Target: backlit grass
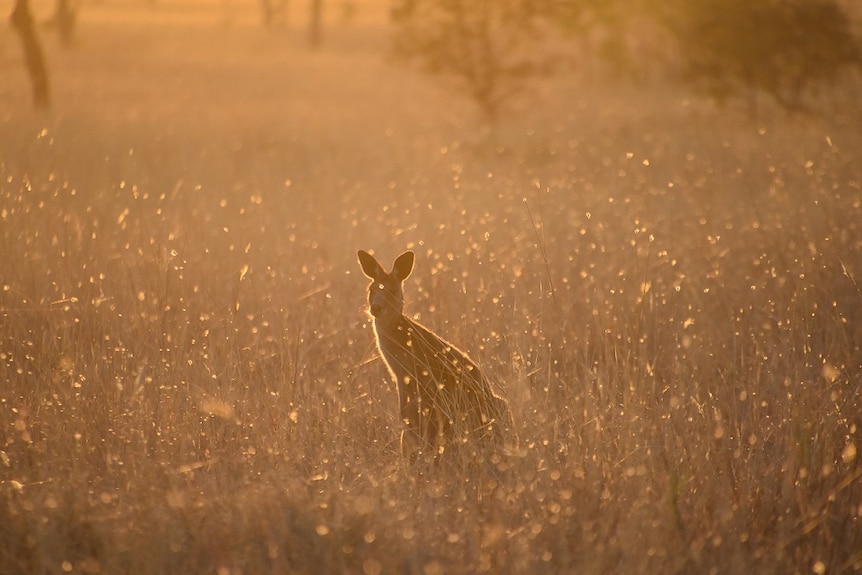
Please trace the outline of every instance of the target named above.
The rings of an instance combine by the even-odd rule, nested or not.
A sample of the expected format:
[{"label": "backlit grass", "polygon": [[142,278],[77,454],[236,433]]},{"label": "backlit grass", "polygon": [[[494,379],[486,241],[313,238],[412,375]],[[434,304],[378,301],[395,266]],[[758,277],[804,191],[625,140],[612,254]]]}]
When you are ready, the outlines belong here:
[{"label": "backlit grass", "polygon": [[[628,88],[562,79],[540,85],[492,135],[483,134],[469,108],[432,81],[386,63],[383,25],[334,25],[321,52],[310,52],[288,29],[265,34],[255,25],[119,23],[94,11],[74,52],[62,52],[48,42],[56,102],[50,117],[31,113],[21,69],[0,93],[0,573],[537,573],[833,573],[862,571],[862,470],[857,453],[862,422],[862,173],[858,109],[838,110],[827,119],[768,117],[758,126],[662,87],[633,95]],[[386,262],[408,247],[417,253],[416,270],[406,284],[407,311],[472,354],[511,401],[524,451],[486,474],[433,468],[423,479],[399,456],[397,399],[375,350],[356,249],[374,250]]]}]

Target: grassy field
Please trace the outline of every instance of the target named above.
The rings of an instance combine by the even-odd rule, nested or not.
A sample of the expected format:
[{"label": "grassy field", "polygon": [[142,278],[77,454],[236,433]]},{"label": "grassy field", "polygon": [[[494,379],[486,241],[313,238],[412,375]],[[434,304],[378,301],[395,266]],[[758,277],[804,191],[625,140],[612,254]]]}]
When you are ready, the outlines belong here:
[{"label": "grassy field", "polygon": [[[387,54],[387,27],[370,19],[346,22],[332,14],[321,51],[310,51],[299,21],[267,32],[254,23],[219,17],[130,16],[112,4],[87,4],[74,50],[64,51],[46,34],[54,100],[50,114],[33,113],[14,37],[0,37],[0,496],[0,573],[21,573],[592,573],[841,573],[862,571],[862,290],[862,108],[846,105],[819,119],[765,111],[755,125],[736,109],[721,110],[668,87],[614,85],[590,74],[537,82],[493,133],[483,130],[471,105],[447,94],[445,85],[393,64]],[[416,271],[406,284],[407,311],[471,353],[510,399],[524,452],[483,471],[431,469],[422,480],[398,452],[397,398],[375,349],[356,250],[371,250],[386,263],[407,248],[417,251]]]}]

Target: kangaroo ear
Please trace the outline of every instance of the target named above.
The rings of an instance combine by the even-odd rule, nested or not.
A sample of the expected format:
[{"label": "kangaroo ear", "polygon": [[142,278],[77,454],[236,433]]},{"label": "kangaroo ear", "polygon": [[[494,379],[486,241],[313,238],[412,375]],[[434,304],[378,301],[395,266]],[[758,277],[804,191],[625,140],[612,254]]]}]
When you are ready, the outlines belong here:
[{"label": "kangaroo ear", "polygon": [[402,282],[408,278],[412,271],[414,264],[415,256],[412,251],[406,251],[395,260],[393,267],[393,273],[398,280]]},{"label": "kangaroo ear", "polygon": [[376,279],[385,274],[383,269],[373,256],[362,250],[358,250],[358,259],[364,274],[371,279]]}]

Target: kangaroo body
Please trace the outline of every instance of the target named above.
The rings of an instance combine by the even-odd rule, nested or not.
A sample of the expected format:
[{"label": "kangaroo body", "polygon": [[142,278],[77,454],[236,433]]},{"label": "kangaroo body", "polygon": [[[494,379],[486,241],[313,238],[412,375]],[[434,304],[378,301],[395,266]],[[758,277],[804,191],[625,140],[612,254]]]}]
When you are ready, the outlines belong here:
[{"label": "kangaroo body", "polygon": [[491,383],[467,354],[431,331],[403,314],[403,281],[412,273],[414,254],[407,251],[396,259],[392,272],[387,273],[370,254],[360,250],[359,260],[365,275],[373,280],[369,288],[369,310],[374,319],[374,328],[378,347],[398,390],[401,418],[404,424],[401,439],[402,453],[413,460],[424,454],[437,457],[447,451],[461,450],[464,446],[474,453],[484,446],[502,445],[511,431],[512,423],[507,401],[494,393]]}]

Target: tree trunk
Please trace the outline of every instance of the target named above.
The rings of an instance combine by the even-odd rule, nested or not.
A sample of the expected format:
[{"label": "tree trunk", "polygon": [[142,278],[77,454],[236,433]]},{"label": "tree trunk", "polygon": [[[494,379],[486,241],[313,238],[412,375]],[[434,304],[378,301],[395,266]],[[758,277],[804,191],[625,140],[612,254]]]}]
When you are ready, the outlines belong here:
[{"label": "tree trunk", "polygon": [[48,76],[44,55],[37,36],[28,0],[17,0],[10,19],[11,24],[20,36],[24,53],[25,61],[31,79],[33,90],[33,101],[36,108],[47,108],[50,102]]},{"label": "tree trunk", "polygon": [[71,0],[58,0],[56,6],[55,19],[58,29],[61,42],[65,47],[69,47],[73,44],[74,38],[74,31],[76,20],[76,12]]},{"label": "tree trunk", "polygon": [[320,46],[322,42],[322,0],[311,0],[311,7],[310,26],[309,41],[312,47],[316,48]]}]

